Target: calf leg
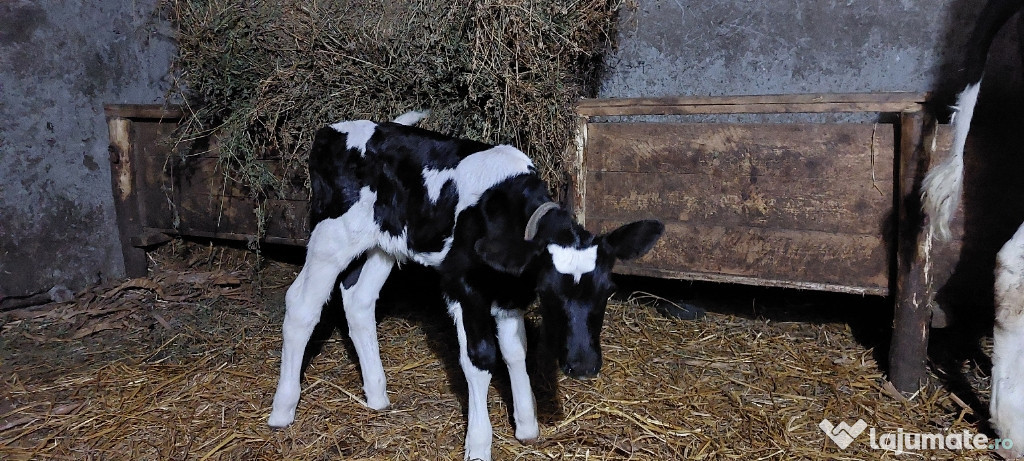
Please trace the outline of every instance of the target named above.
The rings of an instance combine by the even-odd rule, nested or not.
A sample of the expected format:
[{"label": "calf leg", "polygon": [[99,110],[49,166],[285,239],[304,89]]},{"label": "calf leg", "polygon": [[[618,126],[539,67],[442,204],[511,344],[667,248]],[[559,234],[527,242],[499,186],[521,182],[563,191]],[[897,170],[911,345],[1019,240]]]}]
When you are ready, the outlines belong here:
[{"label": "calf leg", "polygon": [[378,249],[370,251],[354,285],[350,287],[342,286],[342,297],[350,336],[356,351],[362,373],[367,406],[378,410],[387,408],[390,404],[386,391],[386,379],[380,358],[375,316],[375,304],[381,290],[394,264],[394,259]]},{"label": "calf leg", "polygon": [[335,281],[344,266],[326,261],[313,261],[306,264],[288,290],[286,296],[286,312],[282,330],[283,340],[279,381],[268,423],[271,427],[283,427],[289,425],[293,420],[300,392],[299,382],[303,355],[308,341],[315,326],[319,321],[323,304],[327,302]]},{"label": "calf leg", "polygon": [[1024,454],[1024,357],[1021,353],[1024,349],[1024,225],[1013,236],[1002,248],[997,257],[995,290],[996,308],[995,319],[991,400],[990,404],[991,422],[1001,438],[1014,440],[1013,455],[1018,456]]},{"label": "calf leg", "polygon": [[340,272],[356,258],[372,246],[373,236],[367,232],[361,232],[359,215],[347,213],[340,218],[323,221],[317,225],[311,234],[307,249],[306,263],[286,293],[286,312],[282,331],[283,337],[280,376],[268,425],[275,427],[287,427],[294,419],[294,415],[300,392],[300,377],[302,360],[306,345],[315,326],[319,321],[321,310],[328,299]]},{"label": "calf leg", "polygon": [[489,371],[478,368],[474,365],[469,356],[469,347],[466,329],[463,319],[463,310],[461,304],[455,301],[450,301],[448,309],[455,323],[460,350],[460,364],[467,381],[468,393],[468,426],[465,443],[465,460],[476,460],[491,461],[491,453],[492,430],[487,407],[487,394],[491,376]]},{"label": "calf leg", "polygon": [[518,440],[525,442],[533,442],[538,438],[539,432],[535,408],[535,401],[526,367],[526,339],[525,324],[522,312],[515,310],[506,310],[497,308],[492,311],[496,322],[499,347],[509,372],[513,402],[516,431],[515,435]]}]

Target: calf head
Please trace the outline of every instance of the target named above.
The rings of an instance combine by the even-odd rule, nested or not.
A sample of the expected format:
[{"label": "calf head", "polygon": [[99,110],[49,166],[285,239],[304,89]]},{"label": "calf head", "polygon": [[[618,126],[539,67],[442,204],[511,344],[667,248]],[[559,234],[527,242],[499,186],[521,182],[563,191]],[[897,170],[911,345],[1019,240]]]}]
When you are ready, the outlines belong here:
[{"label": "calf head", "polygon": [[611,279],[612,268],[616,260],[629,260],[642,256],[650,250],[664,231],[663,223],[653,220],[643,220],[624,225],[604,235],[594,235],[573,221],[563,209],[550,212],[539,227],[536,236],[531,239],[480,239],[475,246],[476,252],[488,265],[503,272],[536,276],[536,292],[541,305],[544,325],[563,372],[572,378],[589,378],[597,375],[601,368],[600,333],[607,301],[615,287]]}]

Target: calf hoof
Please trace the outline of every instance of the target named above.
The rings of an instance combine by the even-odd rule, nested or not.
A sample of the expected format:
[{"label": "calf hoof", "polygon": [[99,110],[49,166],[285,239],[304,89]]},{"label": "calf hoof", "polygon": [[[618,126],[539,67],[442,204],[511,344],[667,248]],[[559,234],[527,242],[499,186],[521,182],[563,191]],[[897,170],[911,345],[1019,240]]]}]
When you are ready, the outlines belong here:
[{"label": "calf hoof", "polygon": [[271,427],[276,428],[283,428],[291,424],[294,420],[294,410],[290,411],[281,411],[273,410],[266,423]]},{"label": "calf hoof", "polygon": [[515,435],[516,439],[522,443],[527,445],[531,445],[536,444],[539,440],[539,429],[535,426],[531,428],[519,427],[516,428]]},{"label": "calf hoof", "polygon": [[387,396],[385,395],[381,397],[371,397],[367,396],[366,405],[370,408],[374,410],[382,410],[386,409],[390,406],[390,402]]}]

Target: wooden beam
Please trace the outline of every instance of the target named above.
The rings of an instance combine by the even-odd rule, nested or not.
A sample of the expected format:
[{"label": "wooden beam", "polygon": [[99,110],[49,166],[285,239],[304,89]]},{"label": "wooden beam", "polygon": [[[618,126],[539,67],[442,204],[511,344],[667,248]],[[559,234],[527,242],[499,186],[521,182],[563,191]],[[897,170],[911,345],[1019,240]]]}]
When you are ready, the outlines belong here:
[{"label": "wooden beam", "polygon": [[855,93],[849,94],[756,95],[746,96],[706,96],[663,98],[631,98],[583,99],[576,106],[577,113],[582,116],[678,115],[701,114],[782,113],[819,113],[874,112],[896,113],[921,111],[928,93]]},{"label": "wooden beam", "polygon": [[[256,239],[255,235],[250,234],[226,232],[216,232],[202,231],[190,229],[169,229],[145,228],[146,233],[159,233],[176,236],[205,238],[214,239],[247,242]],[[303,239],[266,236],[259,241],[264,243],[295,246],[306,246],[308,239]]]},{"label": "wooden beam", "polygon": [[185,113],[182,107],[178,105],[170,105],[164,106],[148,104],[109,104],[104,106],[105,117],[112,118],[141,119],[159,119],[171,121],[183,118]]},{"label": "wooden beam", "polygon": [[148,261],[144,250],[135,246],[133,240],[141,231],[141,224],[136,183],[133,169],[134,149],[132,141],[132,120],[120,117],[109,117],[107,121],[110,142],[109,151],[113,197],[125,271],[128,277],[139,277],[147,275]]},{"label": "wooden beam", "polygon": [[930,311],[925,272],[927,254],[921,235],[923,219],[920,203],[920,183],[926,169],[927,156],[922,141],[925,123],[933,122],[922,112],[901,114],[901,146],[899,156],[897,188],[897,211],[898,221],[895,292],[895,308],[889,359],[889,378],[898,391],[911,393],[918,390],[926,378],[927,346],[929,335]]}]

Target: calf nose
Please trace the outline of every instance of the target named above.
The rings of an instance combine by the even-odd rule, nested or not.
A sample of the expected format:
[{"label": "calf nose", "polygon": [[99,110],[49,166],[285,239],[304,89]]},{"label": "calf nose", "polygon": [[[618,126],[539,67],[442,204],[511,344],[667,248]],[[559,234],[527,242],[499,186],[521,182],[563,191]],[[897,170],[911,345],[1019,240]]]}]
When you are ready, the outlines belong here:
[{"label": "calf nose", "polygon": [[601,367],[601,361],[600,357],[595,358],[578,360],[569,360],[562,366],[562,370],[565,375],[575,379],[588,379],[597,376]]}]

